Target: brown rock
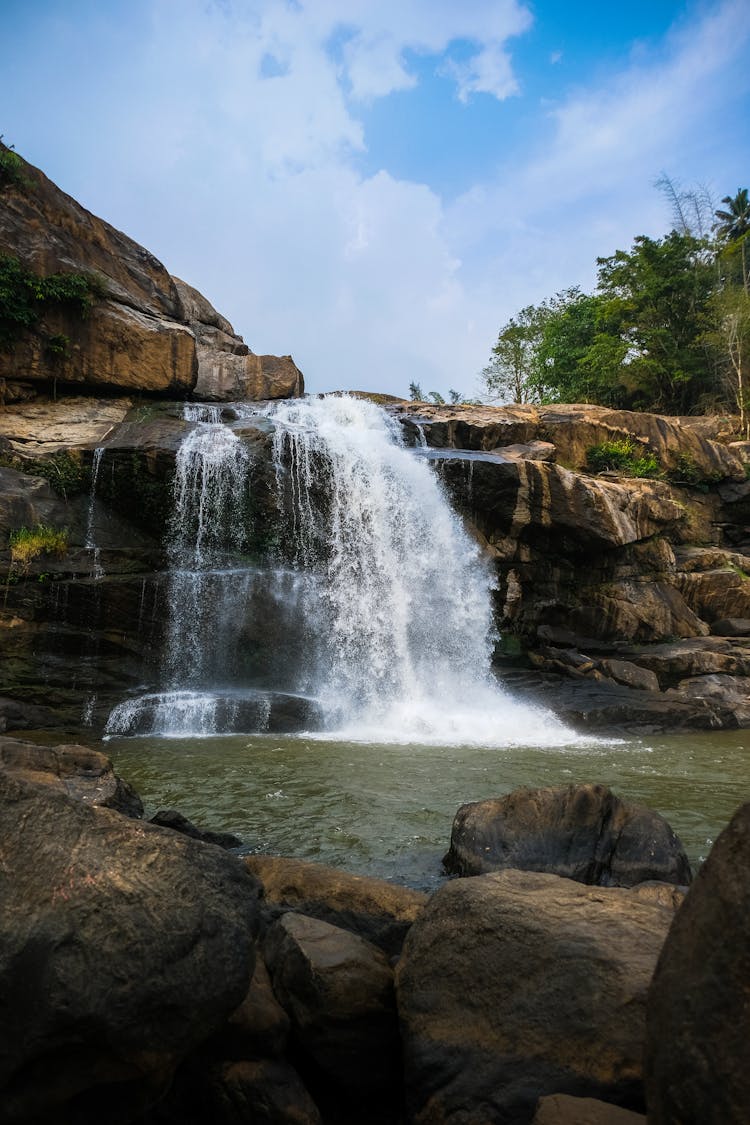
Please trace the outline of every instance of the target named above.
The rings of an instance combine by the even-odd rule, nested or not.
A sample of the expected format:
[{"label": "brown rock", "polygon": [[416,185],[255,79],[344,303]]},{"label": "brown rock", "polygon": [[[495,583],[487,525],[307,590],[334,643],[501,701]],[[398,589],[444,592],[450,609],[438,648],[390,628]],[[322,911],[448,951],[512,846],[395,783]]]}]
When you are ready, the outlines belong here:
[{"label": "brown rock", "polygon": [[588,784],[534,789],[518,789],[505,796],[462,805],[454,818],[450,849],[443,861],[448,873],[473,876],[510,868],[551,873],[588,884],[629,887],[644,881],[654,880],[682,885],[690,882],[690,866],[682,845],[664,818],[653,810],[616,797],[607,786]]},{"label": "brown rock", "polygon": [[552,875],[507,871],[476,878],[453,880],[436,893],[409,933],[397,971],[397,993],[404,1051],[407,1096],[413,1122],[470,1125],[529,1122],[539,1097],[556,1093],[598,1098],[639,1110],[643,1107],[641,1086],[646,994],[656,960],[671,920],[671,912],[658,905],[640,902],[628,890],[591,888]]},{"label": "brown rock", "polygon": [[[58,312],[46,316],[40,324],[42,334],[27,334],[16,343],[12,351],[0,352],[0,376],[47,383],[55,381],[71,385],[82,384],[95,390],[112,387],[128,391],[144,391],[182,395],[193,390],[197,375],[196,344],[192,332],[184,325],[111,300],[96,303],[88,316],[82,319],[77,314]],[[49,335],[65,335],[69,342],[65,354],[51,361],[45,340]]]},{"label": "brown rock", "polygon": [[276,997],[291,1017],[294,1039],[301,1050],[334,1086],[361,1096],[392,1092],[399,1078],[399,1047],[392,971],[383,952],[363,939],[320,920],[289,912],[275,923],[265,938],[264,950]]},{"label": "brown rock", "polygon": [[262,889],[261,907],[272,919],[289,909],[330,923],[357,935],[379,947],[389,955],[399,954],[409,928],[428,900],[424,893],[371,877],[357,875],[325,865],[281,857],[250,855],[244,861],[248,870],[260,881]]},{"label": "brown rock", "polygon": [[143,815],[143,805],[136,792],[121,778],[115,774],[111,760],[102,753],[90,748],[75,744],[45,746],[0,736],[0,770],[20,779],[43,785],[90,805],[113,809],[127,816],[138,818]]},{"label": "brown rock", "polygon": [[572,1097],[561,1093],[541,1098],[531,1125],[646,1125],[646,1118],[642,1115],[623,1108],[594,1099]]},{"label": "brown rock", "polygon": [[32,165],[26,163],[23,170],[29,186],[21,190],[5,188],[0,215],[0,253],[18,257],[27,267],[42,275],[65,271],[92,273],[103,279],[113,299],[145,314],[177,321],[183,320],[183,311],[174,283],[162,264],[150,253],[127,236],[85,209]]},{"label": "brown rock", "polygon": [[649,1124],[657,1125],[745,1125],[750,1115],[750,1071],[748,1067],[750,951],[747,934],[750,923],[750,802],[742,806],[718,838],[677,915],[660,956],[649,995],[646,1070]]}]

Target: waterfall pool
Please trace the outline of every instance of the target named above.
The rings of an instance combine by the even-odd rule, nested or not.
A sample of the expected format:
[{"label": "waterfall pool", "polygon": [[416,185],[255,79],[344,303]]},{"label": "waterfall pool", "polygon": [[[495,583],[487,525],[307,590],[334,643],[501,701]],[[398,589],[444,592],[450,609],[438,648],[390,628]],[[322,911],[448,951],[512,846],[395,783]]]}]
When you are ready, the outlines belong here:
[{"label": "waterfall pool", "polygon": [[201,827],[233,832],[243,840],[248,851],[291,856],[329,864],[426,889],[434,888],[442,879],[441,858],[448,847],[453,816],[461,803],[502,794],[520,786],[554,785],[588,781],[608,784],[621,796],[646,804],[663,813],[682,840],[694,867],[705,858],[715,838],[748,794],[747,771],[750,731],[737,731],[605,740],[580,740],[572,744],[540,748],[529,744],[507,747],[348,742],[322,736],[236,735],[195,739],[153,737],[109,740],[105,745],[119,772],[139,791],[151,816],[158,808],[175,807]]}]

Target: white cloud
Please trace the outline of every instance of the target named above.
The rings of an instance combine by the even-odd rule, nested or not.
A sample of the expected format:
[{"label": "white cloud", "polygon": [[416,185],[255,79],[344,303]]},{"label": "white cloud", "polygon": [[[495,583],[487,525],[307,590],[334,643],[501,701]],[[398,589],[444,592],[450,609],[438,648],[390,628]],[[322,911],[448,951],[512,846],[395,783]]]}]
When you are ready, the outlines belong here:
[{"label": "white cloud", "polygon": [[640,231],[659,233],[665,221],[665,206],[649,185],[662,168],[690,180],[722,129],[741,129],[723,119],[732,81],[742,81],[750,14],[742,2],[723,3],[675,36],[659,56],[640,56],[593,89],[579,89],[548,112],[525,151],[510,151],[501,170],[450,205],[428,184],[402,181],[386,168],[371,176],[359,172],[358,157],[367,142],[358,113],[363,102],[412,87],[414,53],[451,67],[459,99],[482,93],[502,100],[516,90],[508,42],[530,25],[528,10],[514,0],[409,0],[296,0],[134,0],[142,22],[123,50],[119,34],[77,23],[34,26],[34,40],[10,52],[6,79],[16,92],[25,45],[32,87],[47,73],[56,97],[39,116],[30,99],[14,99],[16,118],[5,131],[24,153],[26,134],[38,138],[39,162],[67,190],[161,256],[169,268],[206,293],[257,351],[293,352],[313,390],[358,386],[404,394],[410,379],[445,392],[450,385],[470,392],[499,326],[516,309],[577,281],[592,280],[595,256],[628,243]]}]

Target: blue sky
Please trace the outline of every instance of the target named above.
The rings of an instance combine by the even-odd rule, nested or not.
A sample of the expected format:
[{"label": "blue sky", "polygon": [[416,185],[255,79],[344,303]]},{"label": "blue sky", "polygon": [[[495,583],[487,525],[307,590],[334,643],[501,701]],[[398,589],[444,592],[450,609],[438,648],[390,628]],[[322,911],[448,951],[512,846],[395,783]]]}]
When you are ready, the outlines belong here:
[{"label": "blue sky", "polygon": [[356,387],[405,395],[412,379],[426,390],[473,392],[500,325],[520,307],[571,285],[592,286],[596,257],[628,246],[637,233],[664,234],[671,217],[653,181],[664,171],[687,187],[704,183],[718,198],[750,183],[750,5],[745,1],[632,0],[628,5],[548,0],[130,0],[1,0],[0,133],[71,195],[152,250],[172,272],[201,289],[257,352],[293,353],[311,391]]}]

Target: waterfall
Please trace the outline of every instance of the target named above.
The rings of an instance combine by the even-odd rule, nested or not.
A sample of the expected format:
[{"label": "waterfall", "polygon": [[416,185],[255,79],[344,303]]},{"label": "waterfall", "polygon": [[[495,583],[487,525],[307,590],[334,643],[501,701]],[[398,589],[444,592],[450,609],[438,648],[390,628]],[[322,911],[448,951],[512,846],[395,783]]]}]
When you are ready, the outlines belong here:
[{"label": "waterfall", "polygon": [[316,590],[304,608],[311,628],[326,642],[319,647],[313,688],[321,699],[329,727],[337,728],[342,737],[377,741],[516,742],[532,738],[559,741],[564,728],[549,715],[512,701],[499,687],[489,668],[495,637],[492,615],[492,579],[489,564],[449,503],[427,459],[405,446],[400,424],[372,403],[344,395],[286,401],[267,410],[275,426],[273,450],[282,506],[291,509],[292,556],[297,567],[320,576]]},{"label": "waterfall", "polygon": [[[495,744],[568,742],[571,733],[546,713],[509,699],[490,672],[493,634],[490,567],[447,500],[425,453],[405,447],[400,425],[377,405],[344,395],[262,405],[236,403],[223,424],[219,407],[189,406],[184,415],[191,426],[178,449],[173,489],[174,509],[168,532],[169,573],[166,638],[160,689],[121,703],[111,714],[107,733],[211,734],[236,731],[301,730],[349,740]],[[246,556],[253,533],[253,492],[259,467],[241,436],[252,420],[271,429],[271,492],[275,492],[277,534],[261,563]]]}]

